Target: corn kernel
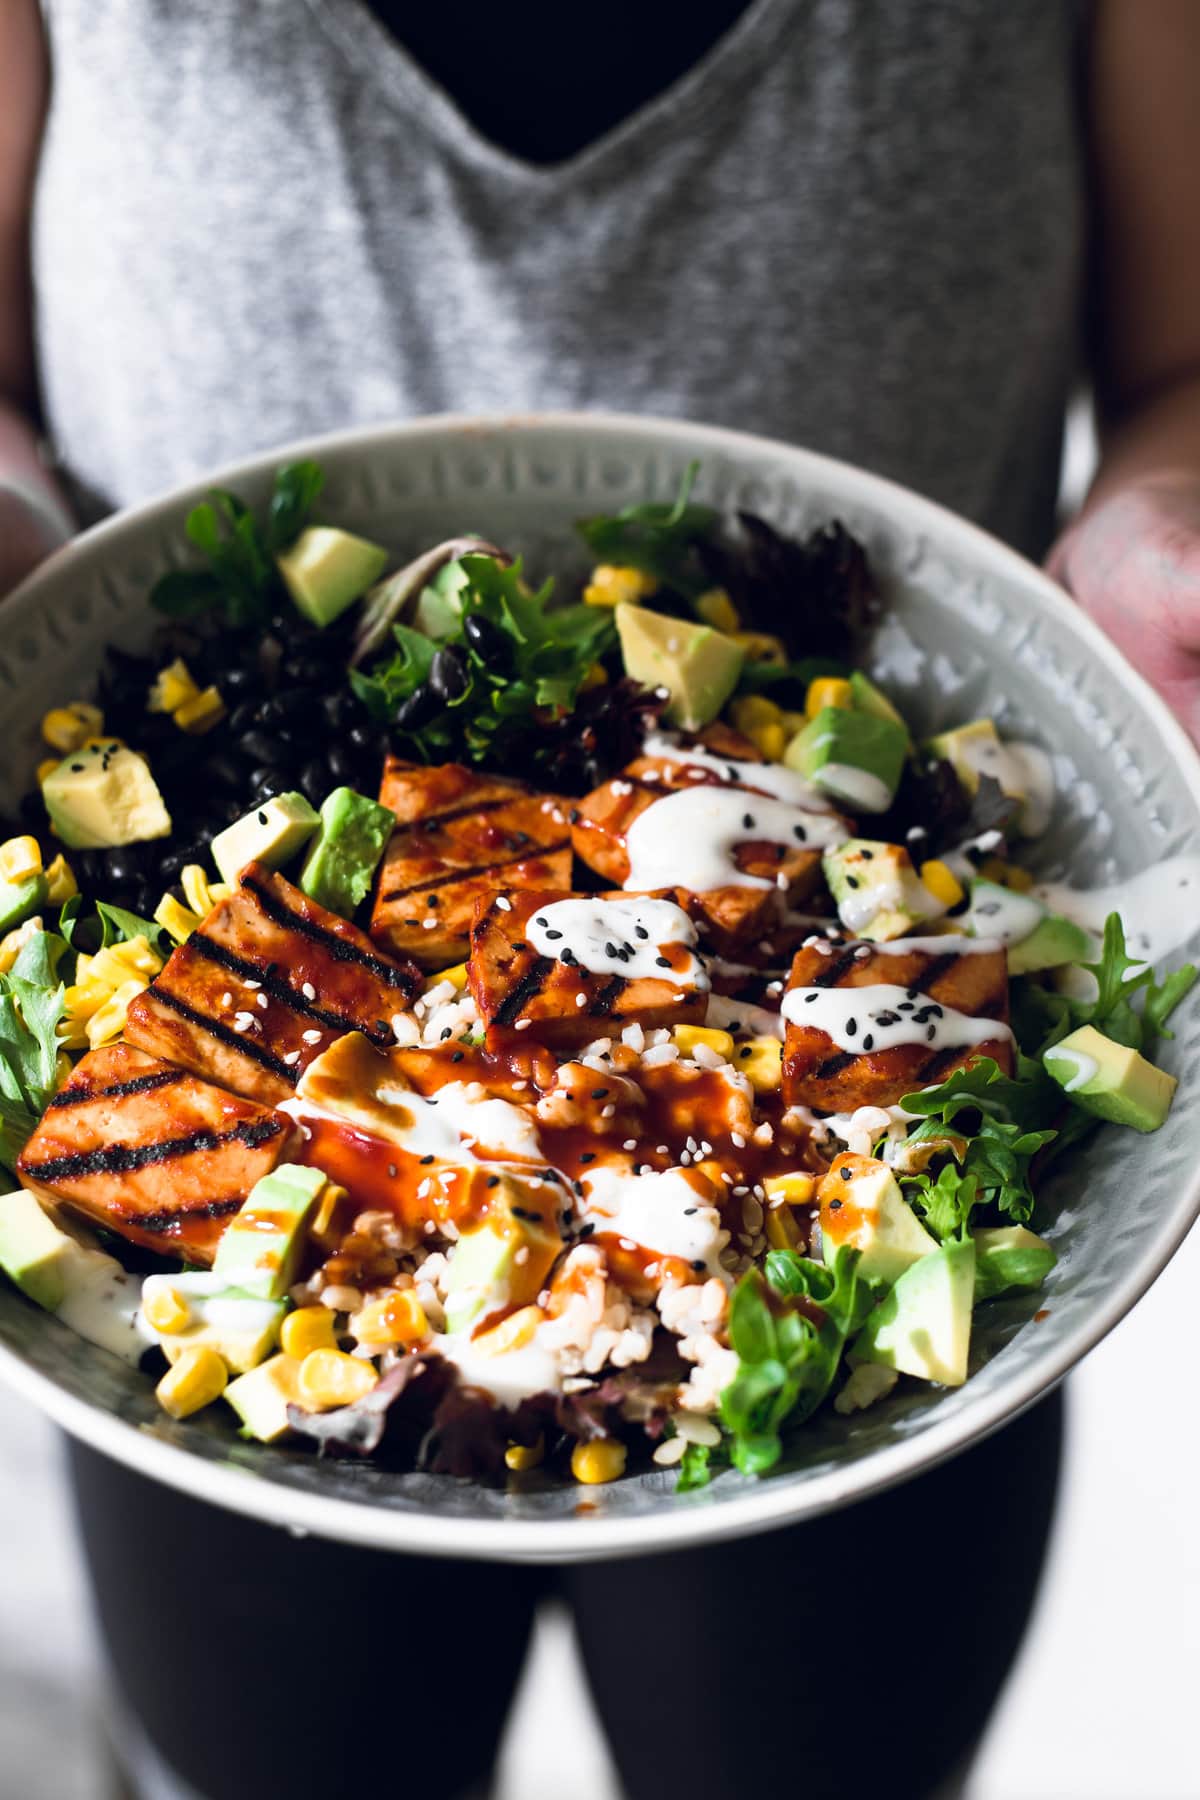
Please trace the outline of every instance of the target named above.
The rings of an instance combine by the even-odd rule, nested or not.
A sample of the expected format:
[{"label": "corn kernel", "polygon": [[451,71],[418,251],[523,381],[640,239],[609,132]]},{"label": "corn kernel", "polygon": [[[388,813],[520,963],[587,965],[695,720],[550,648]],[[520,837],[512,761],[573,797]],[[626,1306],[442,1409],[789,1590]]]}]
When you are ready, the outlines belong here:
[{"label": "corn kernel", "polygon": [[185,662],[178,658],[158,672],[150,690],[147,701],[147,711],[174,714],[177,709],[196,697],[200,691]]},{"label": "corn kernel", "polygon": [[211,889],[206,870],[200,864],[188,864],[181,871],[180,882],[188,906],[203,919],[212,908]]},{"label": "corn kernel", "polygon": [[767,1178],[762,1185],[769,1201],[779,1199],[791,1206],[805,1205],[811,1203],[816,1190],[816,1177],[804,1172],[791,1172],[783,1175]]},{"label": "corn kernel", "polygon": [[730,634],[737,632],[741,626],[741,619],[726,590],[722,587],[716,587],[701,594],[694,603],[697,615],[715,629],[723,633]]},{"label": "corn kernel", "polygon": [[571,1458],[571,1472],[579,1483],[587,1485],[603,1484],[617,1479],[623,1474],[626,1460],[626,1447],[618,1440],[607,1437],[575,1444]]},{"label": "corn kernel", "polygon": [[134,974],[150,977],[159,973],[163,965],[163,958],[151,945],[143,933],[132,938],[109,946],[93,956],[90,973],[90,979],[107,981],[115,987]]},{"label": "corn kernel", "polygon": [[334,1326],[334,1315],[321,1304],[300,1307],[286,1316],[281,1327],[280,1346],[285,1354],[300,1360],[317,1350],[337,1350]]},{"label": "corn kernel", "polygon": [[147,988],[148,982],[134,978],[116,989],[108,1000],[91,1015],[87,1022],[86,1033],[88,1044],[94,1049],[117,1038],[124,1029],[128,1008],[134,998]]},{"label": "corn kernel", "polygon": [[54,905],[61,906],[80,892],[73,869],[60,852],[53,859],[45,870],[48,887],[48,901]]},{"label": "corn kernel", "polygon": [[537,1305],[527,1305],[515,1311],[493,1328],[473,1338],[473,1348],[485,1355],[502,1355],[525,1346],[532,1341],[538,1327],[546,1316]]},{"label": "corn kernel", "polygon": [[544,1438],[540,1433],[535,1443],[528,1446],[510,1442],[505,1451],[505,1464],[511,1471],[522,1472],[538,1466],[544,1458]]},{"label": "corn kernel", "polygon": [[381,1296],[370,1302],[353,1315],[351,1328],[359,1343],[372,1346],[409,1345],[420,1342],[428,1335],[429,1327],[424,1310],[414,1293],[408,1290],[399,1290]]},{"label": "corn kernel", "polygon": [[167,1286],[153,1292],[143,1301],[142,1312],[147,1322],[155,1331],[166,1334],[179,1334],[186,1330],[191,1320],[191,1312],[185,1300],[173,1287]]},{"label": "corn kernel", "polygon": [[185,1349],[157,1385],[155,1392],[160,1405],[174,1419],[182,1419],[212,1403],[224,1392],[229,1377],[221,1356],[208,1345],[196,1345]]},{"label": "corn kernel", "polygon": [[40,916],[34,916],[8,932],[0,941],[0,974],[6,973],[12,968],[24,946],[43,928],[43,922]]},{"label": "corn kernel", "polygon": [[333,1183],[328,1183],[321,1191],[309,1229],[309,1236],[322,1248],[332,1249],[343,1234],[336,1226],[336,1215],[341,1202],[347,1198],[347,1190]]},{"label": "corn kernel", "polygon": [[612,607],[622,603],[635,603],[657,592],[658,583],[656,578],[630,566],[600,564],[593,569],[590,582],[584,590],[583,599],[588,604]]},{"label": "corn kernel", "polygon": [[735,1068],[747,1077],[755,1093],[762,1094],[778,1091],[782,1078],[782,1044],[777,1038],[770,1036],[758,1036],[738,1046],[733,1060]]},{"label": "corn kernel", "polygon": [[730,1032],[718,1029],[682,1024],[675,1027],[673,1031],[674,1040],[680,1051],[685,1056],[700,1045],[707,1047],[723,1058],[729,1059],[734,1053],[734,1040]]},{"label": "corn kernel", "polygon": [[312,1411],[325,1411],[351,1404],[362,1398],[377,1385],[378,1376],[370,1361],[350,1356],[336,1349],[318,1348],[309,1352],[300,1363],[297,1383],[304,1407]]},{"label": "corn kernel", "polygon": [[29,835],[10,838],[0,844],[0,880],[11,882],[23,882],[43,872],[43,862],[41,849],[36,839]]},{"label": "corn kernel", "polygon": [[1014,891],[1027,892],[1031,890],[1034,884],[1034,878],[1031,872],[1001,858],[989,857],[981,866],[979,872],[983,879],[1005,886]]},{"label": "corn kernel", "polygon": [[791,1209],[785,1205],[768,1209],[765,1218],[765,1235],[772,1248],[784,1250],[801,1248],[801,1233]]},{"label": "corn kernel", "polygon": [[89,703],[75,702],[67,706],[52,709],[43,717],[41,729],[43,738],[50,747],[65,755],[80,749],[89,738],[103,732],[104,724],[102,711]]},{"label": "corn kernel", "polygon": [[36,771],[36,778],[39,786],[44,785],[46,781],[61,765],[61,759],[53,757],[45,759],[38,763]]},{"label": "corn kernel", "polygon": [[183,905],[169,893],[163,896],[154,911],[154,921],[165,929],[175,943],[184,943],[202,922],[198,914]]},{"label": "corn kernel", "polygon": [[781,639],[773,634],[749,631],[735,631],[729,634],[734,642],[738,643],[744,650],[748,660],[767,663],[782,667],[788,663],[787,651]]},{"label": "corn kernel", "polygon": [[431,978],[434,985],[444,982],[449,982],[456,990],[461,992],[465,989],[467,981],[467,964],[463,962],[445,969]]},{"label": "corn kernel", "polygon": [[806,719],[811,720],[822,710],[830,707],[843,710],[853,709],[853,691],[849,681],[841,678],[819,677],[811,681],[806,692],[805,707]]},{"label": "corn kernel", "polygon": [[767,762],[781,762],[789,740],[782,723],[771,723],[759,727],[747,735]]},{"label": "corn kernel", "polygon": [[731,704],[730,715],[735,728],[748,737],[763,726],[781,723],[783,718],[782,709],[765,695],[751,694],[736,698]]},{"label": "corn kernel", "polygon": [[964,889],[948,865],[940,859],[928,859],[920,865],[920,879],[935,899],[948,907],[958,904],[964,897]]},{"label": "corn kernel", "polygon": [[234,890],[228,883],[217,882],[209,884],[209,892],[211,903],[214,907],[229,898]]},{"label": "corn kernel", "polygon": [[196,736],[207,732],[224,718],[226,711],[225,703],[217,687],[210,686],[174,709],[172,716],[177,727]]},{"label": "corn kernel", "polygon": [[579,692],[586,692],[607,684],[609,676],[602,663],[594,662],[589,666],[580,684]]}]

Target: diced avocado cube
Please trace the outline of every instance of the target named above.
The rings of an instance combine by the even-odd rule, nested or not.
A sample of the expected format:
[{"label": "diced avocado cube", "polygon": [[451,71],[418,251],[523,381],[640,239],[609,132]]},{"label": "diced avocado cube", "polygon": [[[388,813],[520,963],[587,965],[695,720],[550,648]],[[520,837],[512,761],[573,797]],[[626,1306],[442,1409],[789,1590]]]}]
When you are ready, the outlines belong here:
[{"label": "diced avocado cube", "polygon": [[44,873],[40,873],[17,882],[0,881],[0,933],[4,933],[23,923],[46,904],[48,897],[48,882]]},{"label": "diced avocado cube", "polygon": [[953,1386],[961,1385],[967,1374],[974,1289],[975,1244],[971,1239],[947,1243],[908,1267],[870,1317],[851,1349],[852,1361],[879,1363],[919,1378]]},{"label": "diced avocado cube", "polygon": [[1011,1289],[1032,1289],[1040,1287],[1058,1259],[1050,1244],[1023,1225],[977,1229],[972,1234],[976,1249],[975,1276],[975,1304]]},{"label": "diced avocado cube", "polygon": [[684,730],[697,730],[713,721],[735,689],[745,658],[745,648],[709,626],[662,615],[639,605],[622,602],[614,610],[626,674],[649,688],[666,687],[670,696],[663,713],[668,722]]},{"label": "diced avocado cube", "polygon": [[981,775],[988,775],[997,781],[1005,793],[1023,801],[1026,796],[1015,765],[1000,737],[993,720],[979,719],[934,736],[928,742],[928,749],[934,756],[950,762],[965,790],[973,796],[978,790]]},{"label": "diced avocado cube", "polygon": [[222,1234],[213,1263],[213,1272],[225,1285],[272,1300],[283,1297],[292,1283],[303,1239],[303,1231],[317,1199],[328,1181],[320,1169],[294,1164],[282,1164],[257,1182]]},{"label": "diced avocado cube", "polygon": [[1025,974],[1085,960],[1092,954],[1092,939],[1082,927],[1051,911],[1030,894],[1014,891],[998,883],[977,879],[972,882],[970,907],[961,924],[970,935],[996,939],[1006,945],[1008,966],[1011,975]]},{"label": "diced avocado cube", "polygon": [[147,1277],[142,1286],[142,1311],[145,1319],[147,1305],[170,1291],[185,1304],[189,1317],[181,1330],[159,1330],[146,1320],[157,1342],[170,1362],[174,1363],[187,1348],[206,1346],[215,1349],[233,1373],[243,1373],[259,1365],[275,1347],[288,1303],[228,1285],[213,1269]]},{"label": "diced avocado cube", "polygon": [[937,1249],[937,1243],[905,1201],[890,1167],[875,1159],[845,1153],[837,1157],[819,1187],[822,1259],[831,1265],[839,1246],[846,1244],[861,1251],[860,1273],[865,1277],[892,1283],[917,1260]]},{"label": "diced avocado cube", "polygon": [[100,739],[65,757],[43,782],[42,795],[49,817],[65,847],[73,849],[117,847],[168,836],[172,823],[146,760],[115,739]]},{"label": "diced avocado cube", "polygon": [[256,860],[273,869],[282,868],[296,855],[317,829],[320,822],[317,814],[303,795],[297,792],[289,792],[268,799],[214,837],[211,845],[212,855],[224,882],[235,886],[241,869]]},{"label": "diced avocado cube", "polygon": [[140,1321],[138,1285],[115,1258],[80,1242],[52,1219],[31,1193],[21,1190],[0,1198],[0,1266],[27,1296],[90,1342],[136,1365],[146,1344],[152,1340]]},{"label": "diced avocado cube", "polygon": [[381,577],[389,556],[386,549],[343,530],[312,525],[300,533],[291,548],[275,559],[283,580],[298,610],[321,628],[333,622]]},{"label": "diced avocado cube", "polygon": [[921,882],[904,847],[873,840],[852,839],[824,853],[823,870],[843,924],[859,938],[881,942],[904,935],[915,923],[940,916],[947,908]]},{"label": "diced avocado cube", "polygon": [[821,709],[788,745],[783,761],[832,798],[856,812],[885,812],[892,803],[907,754],[908,742],[906,731],[891,721],[868,712],[830,707]]},{"label": "diced avocado cube", "polygon": [[849,677],[854,707],[859,711],[891,722],[903,731],[907,747],[912,745],[908,726],[901,713],[874,683],[861,670],[854,670]]},{"label": "diced avocado cube", "polygon": [[345,917],[351,917],[368,892],[381,857],[397,822],[393,811],[347,787],[339,787],[321,805],[318,832],[309,849],[298,881],[302,891],[322,906]]},{"label": "diced avocado cube", "polygon": [[461,623],[463,591],[469,586],[469,577],[460,560],[456,559],[445,564],[421,591],[417,599],[411,622],[414,629],[433,639],[443,639],[453,634]]},{"label": "diced avocado cube", "polygon": [[489,1194],[489,1216],[484,1224],[461,1235],[450,1254],[445,1304],[448,1330],[461,1331],[486,1314],[503,1307],[526,1305],[536,1299],[562,1246],[553,1199],[509,1176],[503,1176]]},{"label": "diced avocado cube", "polygon": [[235,1410],[242,1422],[244,1433],[261,1442],[270,1443],[280,1440],[290,1429],[287,1411],[289,1405],[304,1405],[298,1386],[299,1360],[279,1353],[227,1384],[223,1397]]},{"label": "diced avocado cube", "polygon": [[77,1248],[73,1240],[57,1226],[31,1192],[20,1190],[0,1197],[0,1267],[23,1292],[45,1310],[56,1312],[66,1295],[65,1263],[67,1248]]},{"label": "diced avocado cube", "polygon": [[1068,1035],[1042,1054],[1045,1068],[1077,1105],[1103,1119],[1146,1133],[1159,1129],[1168,1115],[1178,1080],[1155,1066],[1137,1051],[1113,1041],[1088,1024]]}]

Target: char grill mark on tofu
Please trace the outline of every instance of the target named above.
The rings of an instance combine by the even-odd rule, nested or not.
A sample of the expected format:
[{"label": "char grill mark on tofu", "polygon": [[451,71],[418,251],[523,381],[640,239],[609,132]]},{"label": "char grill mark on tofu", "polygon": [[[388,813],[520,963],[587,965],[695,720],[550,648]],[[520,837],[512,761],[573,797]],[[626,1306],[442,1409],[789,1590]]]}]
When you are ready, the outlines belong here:
[{"label": "char grill mark on tofu", "polygon": [[127,1040],[252,1098],[271,1103],[289,1095],[304,1067],[334,1038],[357,1029],[379,1046],[392,1041],[388,1018],[411,1000],[419,979],[415,965],[389,960],[355,927],[318,906],[279,876],[251,863],[243,873],[238,889],[212,911],[200,929],[174,951],[158,978],[130,1006],[126,1027]]},{"label": "char grill mark on tofu", "polygon": [[[1003,1070],[1011,1069],[1011,1040],[1000,1035],[977,1045],[942,1047],[921,1043],[855,1053],[834,1045],[824,1031],[788,1021],[784,1057],[784,1092],[787,1103],[834,1113],[866,1105],[898,1104],[904,1094],[945,1079],[950,1073],[984,1057],[993,1058]],[[873,985],[893,984],[956,1011],[1006,1024],[1008,1016],[1007,964],[1004,952],[884,952],[869,944],[823,949],[810,945],[796,952],[788,988],[847,988],[862,992],[866,1003]]]},{"label": "char grill mark on tofu", "polygon": [[255,1183],[274,1168],[293,1136],[291,1121],[249,1100],[236,1097],[179,1068],[170,1067],[124,1042],[87,1054],[47,1110],[19,1159],[18,1171],[24,1181],[133,1241],[160,1250],[169,1243],[197,1262],[211,1261],[225,1219],[240,1208]]},{"label": "char grill mark on tofu", "polygon": [[387,759],[379,799],[397,815],[397,826],[387,849],[372,916],[372,933],[382,941],[409,954],[425,968],[437,968],[465,957],[476,904],[503,883],[510,889],[568,887],[572,845],[565,821],[569,801],[530,792],[521,784],[454,764],[428,767]]},{"label": "char grill mark on tofu", "polygon": [[[707,993],[679,981],[653,977],[627,977],[610,963],[602,973],[537,952],[526,939],[531,920],[547,906],[574,897],[565,891],[525,890],[479,900],[468,959],[468,980],[487,1031],[527,1030],[530,1037],[555,1049],[571,1049],[593,1040],[600,1022],[607,1029],[636,1021],[648,1029],[702,1021],[707,1008]],[[674,892],[656,897],[678,900]],[[623,894],[609,897],[623,901],[630,898]]]}]

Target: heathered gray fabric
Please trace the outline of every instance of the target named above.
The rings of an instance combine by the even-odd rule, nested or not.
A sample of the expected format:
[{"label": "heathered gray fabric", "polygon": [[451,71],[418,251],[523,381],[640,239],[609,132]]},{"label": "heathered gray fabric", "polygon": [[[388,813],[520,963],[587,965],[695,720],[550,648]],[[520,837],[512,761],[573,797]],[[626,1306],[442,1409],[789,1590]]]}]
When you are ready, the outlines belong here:
[{"label": "heathered gray fabric", "polygon": [[[46,0],[54,90],[36,200],[34,253],[40,357],[49,427],[71,472],[107,506],[129,503],[214,465],[301,434],[441,410],[607,408],[683,416],[755,430],[844,456],[916,486],[1036,553],[1050,536],[1062,409],[1074,366],[1082,233],[1080,158],[1073,80],[1081,7],[1052,0],[759,0],[701,64],[598,144],[551,170],[527,165],[485,142],[357,0]],[[587,80],[586,39],[576,79]]]}]

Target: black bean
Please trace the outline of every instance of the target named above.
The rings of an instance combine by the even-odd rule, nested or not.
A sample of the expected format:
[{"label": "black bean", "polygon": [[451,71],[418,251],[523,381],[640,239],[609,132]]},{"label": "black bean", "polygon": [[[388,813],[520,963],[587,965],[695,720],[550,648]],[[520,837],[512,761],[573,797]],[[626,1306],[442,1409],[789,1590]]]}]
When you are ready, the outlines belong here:
[{"label": "black bean", "polygon": [[345,743],[334,742],[328,751],[326,759],[329,774],[337,782],[351,785],[358,775],[360,766],[359,759]]},{"label": "black bean", "polygon": [[254,730],[243,734],[240,740],[239,748],[244,756],[258,764],[263,764],[273,767],[277,767],[286,760],[286,754],[278,739],[278,735],[259,730]]},{"label": "black bean", "polygon": [[227,701],[248,699],[260,690],[262,684],[259,670],[254,665],[228,666],[222,670],[219,683],[222,692]]},{"label": "black bean", "polygon": [[453,649],[443,645],[434,655],[429,674],[429,686],[439,699],[448,702],[457,698],[466,690],[467,676],[460,657]]},{"label": "black bean", "polygon": [[297,784],[302,791],[314,805],[323,800],[331,787],[330,774],[328,765],[324,758],[312,758],[304,765],[299,774]]},{"label": "black bean", "polygon": [[393,726],[402,731],[410,731],[418,729],[435,715],[439,709],[438,698],[427,683],[421,685],[400,704],[393,715]]},{"label": "black bean", "polygon": [[330,728],[334,730],[347,729],[361,718],[361,707],[356,697],[350,691],[342,690],[325,696],[320,703],[320,709]]},{"label": "black bean", "polygon": [[345,734],[345,741],[356,753],[376,753],[379,748],[379,735],[373,727],[360,723],[351,727]]},{"label": "black bean", "polygon": [[508,659],[509,645],[507,637],[490,619],[478,612],[472,612],[465,618],[463,628],[467,642],[479,655],[493,662]]}]

